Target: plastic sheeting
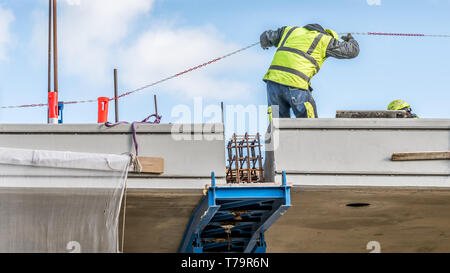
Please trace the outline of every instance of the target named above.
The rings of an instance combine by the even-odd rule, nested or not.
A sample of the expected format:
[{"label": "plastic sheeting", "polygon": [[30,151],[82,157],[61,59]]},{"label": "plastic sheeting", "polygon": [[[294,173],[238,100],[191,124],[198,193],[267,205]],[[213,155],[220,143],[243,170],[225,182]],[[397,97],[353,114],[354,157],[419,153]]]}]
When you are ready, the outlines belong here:
[{"label": "plastic sheeting", "polygon": [[125,155],[113,155],[29,150],[0,148],[0,252],[46,252],[57,253],[80,252],[118,252],[118,230],[120,209],[126,181],[130,157]]}]

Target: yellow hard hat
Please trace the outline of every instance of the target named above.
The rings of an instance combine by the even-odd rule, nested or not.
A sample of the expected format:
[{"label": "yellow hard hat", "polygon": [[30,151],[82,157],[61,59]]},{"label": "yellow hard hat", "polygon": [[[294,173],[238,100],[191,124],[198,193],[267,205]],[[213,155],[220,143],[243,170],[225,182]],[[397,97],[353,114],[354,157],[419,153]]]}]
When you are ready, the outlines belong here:
[{"label": "yellow hard hat", "polygon": [[399,110],[406,109],[410,108],[410,105],[406,102],[402,100],[394,100],[388,105],[387,110]]}]

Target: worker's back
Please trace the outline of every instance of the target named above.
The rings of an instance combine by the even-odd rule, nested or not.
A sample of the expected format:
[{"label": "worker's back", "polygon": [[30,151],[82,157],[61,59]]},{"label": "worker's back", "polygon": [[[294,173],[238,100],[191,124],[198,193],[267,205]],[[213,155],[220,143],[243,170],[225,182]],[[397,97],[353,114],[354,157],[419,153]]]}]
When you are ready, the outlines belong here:
[{"label": "worker's back", "polygon": [[317,117],[317,112],[315,103],[311,93],[312,89],[310,83],[313,76],[318,73],[323,63],[328,57],[332,57],[344,59],[355,58],[359,53],[359,45],[350,34],[343,37],[343,42],[339,41],[337,33],[329,29],[325,30],[320,25],[314,24],[310,24],[303,27],[282,27],[275,31],[269,30],[264,32],[260,37],[261,47],[264,49],[274,46],[278,48],[270,67],[263,79],[267,82],[268,98],[268,106],[269,120],[271,120],[272,110],[271,106],[275,105],[279,106],[279,117],[289,117],[291,108],[297,117],[305,117],[312,118]]},{"label": "worker's back", "polygon": [[265,31],[261,36],[261,46],[266,49],[271,46],[279,47],[271,65],[263,80],[273,81],[281,84],[306,90],[309,89],[311,79],[320,69],[327,57],[346,58],[355,58],[359,53],[359,46],[352,36],[343,37],[344,42],[339,41],[337,33],[328,29],[323,29],[320,25],[314,24],[309,24],[303,27],[283,27],[275,31]]}]

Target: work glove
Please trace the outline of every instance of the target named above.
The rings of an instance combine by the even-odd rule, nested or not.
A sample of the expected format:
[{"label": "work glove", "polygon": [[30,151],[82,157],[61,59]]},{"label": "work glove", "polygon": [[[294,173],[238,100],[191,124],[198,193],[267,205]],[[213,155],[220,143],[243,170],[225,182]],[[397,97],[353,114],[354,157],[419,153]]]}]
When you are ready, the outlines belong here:
[{"label": "work glove", "polygon": [[352,39],[354,39],[352,35],[349,33],[348,32],[347,36],[342,36],[341,39],[347,42]]},{"label": "work glove", "polygon": [[262,48],[262,49],[267,50],[271,45],[269,40],[267,36],[267,31],[266,31],[262,33],[260,37],[260,44]]}]

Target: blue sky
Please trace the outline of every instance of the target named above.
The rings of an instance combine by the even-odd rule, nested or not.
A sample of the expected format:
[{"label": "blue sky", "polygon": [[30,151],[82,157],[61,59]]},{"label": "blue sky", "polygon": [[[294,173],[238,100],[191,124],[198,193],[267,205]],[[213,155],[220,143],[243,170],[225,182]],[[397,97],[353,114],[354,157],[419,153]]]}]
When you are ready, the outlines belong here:
[{"label": "blue sky", "polygon": [[[59,64],[60,100],[73,100],[94,99],[101,96],[112,96],[113,88],[112,69],[118,67],[121,93],[155,81],[257,41],[264,30],[290,25],[302,26],[308,23],[316,23],[339,32],[393,32],[439,34],[449,34],[450,0],[425,0],[421,1],[393,0],[252,1],[162,0],[61,0],[59,8]],[[435,38],[356,36],[362,50],[358,58],[351,60],[328,59],[312,83],[320,117],[334,117],[335,110],[352,109],[384,109],[390,101],[401,98],[409,102],[416,113],[422,118],[450,118],[450,94],[448,85],[450,53],[450,38]],[[262,78],[273,57],[274,49],[264,51],[255,47],[249,50],[197,71],[125,98],[120,101],[121,120],[132,121],[142,119],[153,112],[153,95],[158,94],[159,110],[163,117],[163,122],[175,122],[179,119],[170,115],[177,104],[192,108],[195,98],[202,97],[204,106],[217,105],[222,101],[227,105],[266,105],[266,89]],[[47,82],[47,0],[0,0],[0,106],[46,102]],[[0,123],[46,123],[46,112],[45,108],[0,110]],[[64,116],[66,123],[96,123],[97,104],[66,105]],[[218,120],[202,117],[205,122]],[[110,111],[110,121],[115,114]]]}]

